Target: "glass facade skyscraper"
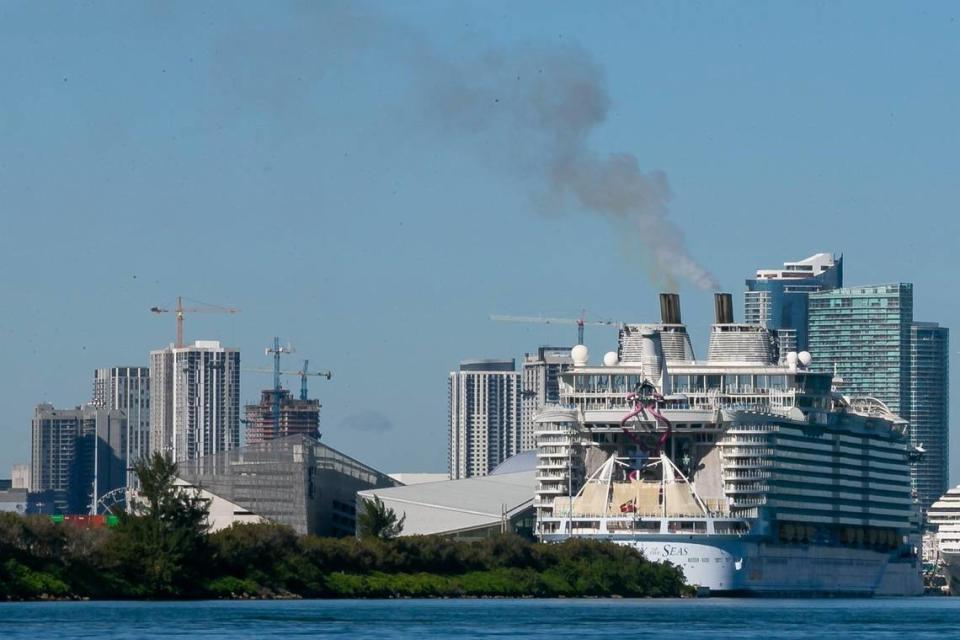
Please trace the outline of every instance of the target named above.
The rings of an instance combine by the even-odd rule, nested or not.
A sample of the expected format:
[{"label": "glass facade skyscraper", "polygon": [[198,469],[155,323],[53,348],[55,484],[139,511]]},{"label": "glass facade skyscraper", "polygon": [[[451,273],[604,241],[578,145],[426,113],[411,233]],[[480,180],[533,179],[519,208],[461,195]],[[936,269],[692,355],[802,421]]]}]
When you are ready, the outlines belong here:
[{"label": "glass facade skyscraper", "polygon": [[922,506],[925,510],[946,491],[948,468],[948,330],[934,323],[913,322],[913,289],[910,283],[844,288],[809,294],[809,349],[813,356],[812,368],[816,371],[835,372],[843,381],[844,394],[873,396],[910,423],[911,444],[924,448],[926,454],[912,466],[913,487]]},{"label": "glass facade skyscraper", "polygon": [[922,445],[926,453],[923,460],[916,464],[913,471],[914,484],[920,500],[926,509],[948,490],[949,450],[949,330],[935,323],[915,322],[911,328],[910,361],[910,375],[909,384],[912,403],[906,419],[910,422],[911,442],[916,445]]},{"label": "glass facade skyscraper", "polygon": [[758,269],[755,278],[746,280],[747,290],[745,294],[744,323],[756,324],[777,332],[780,353],[808,350],[808,297],[811,293],[838,288],[843,285],[843,259],[826,253],[820,253],[797,262],[787,262],[782,269]]}]

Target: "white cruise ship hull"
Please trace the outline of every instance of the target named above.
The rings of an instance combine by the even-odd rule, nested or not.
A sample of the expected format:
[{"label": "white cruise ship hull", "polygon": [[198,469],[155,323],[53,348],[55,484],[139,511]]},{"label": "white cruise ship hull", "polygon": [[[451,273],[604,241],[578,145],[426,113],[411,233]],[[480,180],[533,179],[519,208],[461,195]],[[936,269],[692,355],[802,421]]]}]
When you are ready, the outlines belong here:
[{"label": "white cruise ship hull", "polygon": [[688,584],[709,589],[711,594],[729,594],[767,596],[835,595],[840,596],[908,596],[923,595],[923,585],[919,563],[916,558],[898,559],[889,553],[864,549],[815,545],[792,545],[772,544],[743,537],[710,536],[694,542],[687,536],[656,535],[647,537],[613,538],[615,542],[636,548],[652,561],[667,561],[682,569]]}]

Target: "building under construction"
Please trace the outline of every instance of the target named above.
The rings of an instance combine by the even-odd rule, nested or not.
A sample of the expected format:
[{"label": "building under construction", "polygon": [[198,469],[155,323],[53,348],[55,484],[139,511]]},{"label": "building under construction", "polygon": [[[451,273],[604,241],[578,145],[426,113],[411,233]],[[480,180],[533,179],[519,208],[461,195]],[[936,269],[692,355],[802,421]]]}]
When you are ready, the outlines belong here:
[{"label": "building under construction", "polygon": [[262,390],[259,404],[245,405],[246,425],[246,444],[254,444],[264,442],[277,438],[298,435],[319,439],[319,414],[321,406],[319,400],[311,399],[295,398],[289,390],[280,388]]}]

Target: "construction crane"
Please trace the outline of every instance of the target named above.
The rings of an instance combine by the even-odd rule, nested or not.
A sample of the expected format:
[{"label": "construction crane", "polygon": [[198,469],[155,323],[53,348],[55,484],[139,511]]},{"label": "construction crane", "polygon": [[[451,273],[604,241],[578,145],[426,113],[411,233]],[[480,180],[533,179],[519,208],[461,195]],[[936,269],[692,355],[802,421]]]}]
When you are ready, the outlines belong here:
[{"label": "construction crane", "polygon": [[565,318],[556,318],[535,316],[490,315],[490,319],[496,321],[521,322],[547,324],[575,324],[577,327],[577,344],[583,344],[584,338],[584,329],[585,325],[619,326],[622,323],[612,320],[587,320],[585,311],[583,311],[580,317],[575,319]]},{"label": "construction crane", "polygon": [[297,372],[287,372],[292,375],[299,375],[301,379],[300,400],[308,400],[308,376],[317,376],[324,377],[329,381],[332,377],[332,372],[328,370],[327,371],[313,372],[308,372],[309,360],[305,359],[301,370]]},{"label": "construction crane", "polygon": [[203,306],[191,307],[183,307],[183,297],[178,296],[176,306],[173,310],[156,306],[152,307],[150,311],[156,314],[169,313],[176,313],[176,348],[184,348],[184,335],[183,322],[185,313],[223,313],[234,314],[239,312],[240,310],[236,308],[210,304],[197,301],[188,300],[188,302]]}]

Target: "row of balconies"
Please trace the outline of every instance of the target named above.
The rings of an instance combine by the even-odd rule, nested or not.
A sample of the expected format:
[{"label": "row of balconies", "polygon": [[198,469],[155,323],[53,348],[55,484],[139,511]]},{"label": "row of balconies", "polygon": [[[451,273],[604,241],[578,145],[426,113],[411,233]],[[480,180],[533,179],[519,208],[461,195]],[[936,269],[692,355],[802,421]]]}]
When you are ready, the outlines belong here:
[{"label": "row of balconies", "polygon": [[747,483],[743,484],[739,483],[733,484],[724,484],[724,492],[729,495],[731,494],[762,493],[769,491],[769,485],[762,483]]},{"label": "row of balconies", "polygon": [[774,449],[768,447],[750,446],[731,446],[721,442],[720,445],[723,446],[722,454],[725,457],[748,457],[771,456],[775,453]]}]

